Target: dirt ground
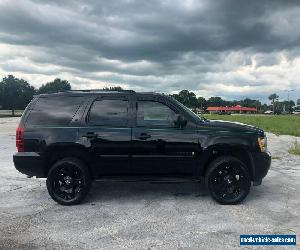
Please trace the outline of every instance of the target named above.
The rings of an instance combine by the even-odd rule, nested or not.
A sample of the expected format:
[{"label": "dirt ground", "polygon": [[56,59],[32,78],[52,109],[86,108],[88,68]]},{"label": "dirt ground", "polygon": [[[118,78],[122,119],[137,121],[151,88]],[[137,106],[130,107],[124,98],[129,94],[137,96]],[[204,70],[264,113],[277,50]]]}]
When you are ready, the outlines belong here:
[{"label": "dirt ground", "polygon": [[300,221],[300,157],[287,154],[287,149],[297,137],[268,134],[269,148],[274,158],[269,174],[263,181],[261,186],[253,187],[249,195],[243,204],[232,206],[221,206],[214,202],[201,185],[194,183],[183,183],[171,184],[99,182],[95,183],[85,203],[77,206],[65,207],[57,204],[48,196],[44,179],[27,178],[15,170],[12,160],[12,156],[15,151],[15,129],[19,118],[1,118],[0,124],[0,249],[122,249],[126,248],[135,249],[174,249],[178,248],[209,249],[239,248],[239,234],[272,234],[276,233],[289,234],[296,233],[299,243]]}]

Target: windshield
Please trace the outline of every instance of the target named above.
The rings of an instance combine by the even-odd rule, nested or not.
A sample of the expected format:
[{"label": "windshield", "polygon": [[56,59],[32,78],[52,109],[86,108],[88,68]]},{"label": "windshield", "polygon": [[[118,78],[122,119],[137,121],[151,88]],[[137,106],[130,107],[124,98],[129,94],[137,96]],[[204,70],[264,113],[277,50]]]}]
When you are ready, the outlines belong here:
[{"label": "windshield", "polygon": [[200,121],[198,120],[202,121],[207,120],[203,117],[201,117],[196,114],[191,110],[181,103],[174,98],[172,97],[173,100],[183,109],[191,116],[196,120]]}]

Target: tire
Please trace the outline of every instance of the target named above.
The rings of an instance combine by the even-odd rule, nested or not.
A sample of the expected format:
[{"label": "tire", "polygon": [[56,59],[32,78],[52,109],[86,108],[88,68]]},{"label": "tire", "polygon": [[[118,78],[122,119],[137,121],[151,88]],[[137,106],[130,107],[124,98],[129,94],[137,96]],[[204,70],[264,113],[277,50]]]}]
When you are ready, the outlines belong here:
[{"label": "tire", "polygon": [[68,157],[57,161],[53,165],[50,169],[48,174],[46,183],[48,192],[52,199],[58,203],[62,205],[73,205],[81,203],[88,193],[90,189],[92,180],[91,181],[91,176],[87,167],[81,160],[72,157]]},{"label": "tire", "polygon": [[251,179],[247,168],[244,163],[236,158],[229,156],[223,156],[225,157],[220,157],[213,161],[209,166],[205,176],[205,182],[206,186],[209,191],[211,196],[215,200],[219,203],[225,205],[232,205],[237,204],[243,201],[249,193],[251,185]]}]

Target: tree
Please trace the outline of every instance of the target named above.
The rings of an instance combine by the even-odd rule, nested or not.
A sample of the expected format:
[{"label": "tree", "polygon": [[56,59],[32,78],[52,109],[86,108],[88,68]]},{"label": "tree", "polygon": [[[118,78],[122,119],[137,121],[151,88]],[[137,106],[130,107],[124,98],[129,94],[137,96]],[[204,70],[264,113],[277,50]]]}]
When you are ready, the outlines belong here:
[{"label": "tree", "polygon": [[261,110],[259,111],[264,112],[270,109],[268,105],[267,104],[263,104],[261,107]]},{"label": "tree", "polygon": [[203,97],[198,97],[197,100],[197,106],[201,108],[201,110],[202,110],[208,106],[206,105],[207,103],[206,99]]},{"label": "tree", "polygon": [[195,94],[194,93],[187,90],[181,90],[178,94],[170,95],[173,97],[177,100],[183,104],[188,107],[193,108],[197,106],[197,99]]},{"label": "tree", "polygon": [[300,99],[297,99],[297,106],[300,106]]},{"label": "tree", "polygon": [[290,100],[291,101],[285,101],[287,100],[281,102],[277,102],[276,109],[277,112],[282,113],[280,112],[285,112],[292,113],[293,109],[293,108],[295,105],[294,101]]},{"label": "tree", "polygon": [[210,106],[215,106],[219,107],[222,106],[226,106],[227,103],[220,97],[210,97],[207,102],[207,105]]},{"label": "tree", "polygon": [[257,108],[257,109],[261,106],[261,102],[257,100],[248,98],[245,98],[245,99],[239,102],[239,105],[246,107],[248,107]]},{"label": "tree", "polygon": [[268,97],[269,101],[270,99],[273,106],[273,114],[275,114],[275,102],[278,101],[279,96],[275,93],[272,94]]},{"label": "tree", "polygon": [[35,94],[35,90],[33,86],[32,86],[26,81],[22,79],[17,78],[12,75],[8,75],[7,77],[4,77],[0,83],[0,105],[4,109],[8,109],[12,110],[12,114],[14,117],[15,113],[15,109],[24,109],[31,100],[32,99],[34,94]]},{"label": "tree", "polygon": [[44,84],[39,88],[38,92],[39,94],[50,93],[55,93],[57,92],[71,90],[71,86],[69,82],[65,80],[62,80],[58,78],[56,78],[53,82],[49,82],[45,84]]}]

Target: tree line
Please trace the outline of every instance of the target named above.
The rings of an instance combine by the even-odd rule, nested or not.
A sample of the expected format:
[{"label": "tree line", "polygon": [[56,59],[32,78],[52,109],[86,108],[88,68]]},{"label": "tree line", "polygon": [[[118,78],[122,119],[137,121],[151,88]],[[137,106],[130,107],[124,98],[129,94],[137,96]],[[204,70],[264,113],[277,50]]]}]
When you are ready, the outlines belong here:
[{"label": "tree line", "polygon": [[[276,93],[269,95],[268,99],[271,101],[271,105],[261,103],[259,100],[248,98],[241,100],[235,100],[231,101],[225,100],[217,96],[206,99],[203,97],[198,97],[192,92],[187,90],[183,90],[176,94],[170,95],[177,100],[182,103],[186,106],[193,109],[197,108],[204,111],[207,107],[226,107],[239,105],[245,107],[256,108],[258,112],[264,112],[271,109],[275,113],[284,113],[282,112],[291,113],[295,106],[295,102],[291,100],[287,101],[286,100],[282,101],[278,101],[279,96]],[[300,100],[299,98],[296,105],[300,106]]]},{"label": "tree line", "polygon": [[12,114],[14,117],[14,111],[20,109],[18,110],[23,110],[32,99],[35,94],[52,93],[60,91],[69,90],[72,88],[69,82],[65,80],[62,80],[58,78],[51,82],[44,84],[39,88],[35,88],[23,79],[17,78],[12,75],[8,75],[1,80],[0,85],[0,109],[5,109],[12,110]]},{"label": "tree line", "polygon": [[[66,91],[71,90],[71,84],[66,80],[62,80],[57,78],[52,81],[41,85],[43,86],[36,88],[26,81],[26,80],[18,78],[12,75],[9,75],[5,77],[0,81],[0,109],[11,110],[14,117],[15,113],[15,110],[21,110],[25,109],[28,104],[33,98],[34,95],[41,94],[56,93],[62,91]],[[122,88],[118,86],[114,87],[106,87],[102,90],[117,91],[122,90]]]},{"label": "tree line", "polygon": [[[68,81],[57,78],[50,82],[44,84],[38,88],[33,87],[32,85],[23,79],[18,78],[12,75],[8,75],[1,80],[0,85],[0,109],[12,110],[12,116],[15,110],[23,110],[34,96],[35,94],[53,93],[63,91],[71,90],[71,85]],[[227,101],[217,96],[206,99],[203,97],[197,97],[193,92],[186,90],[182,90],[177,94],[170,95],[188,107],[193,109],[197,108],[203,110],[210,106],[234,106],[239,105],[247,107],[253,107],[262,112],[268,110],[273,110],[274,112],[283,112],[281,111],[291,112],[295,104],[293,101],[285,101],[279,102],[278,100],[279,96],[275,93],[270,95],[269,99],[272,105],[263,104],[258,100],[247,98],[240,100]],[[114,87],[106,87],[102,90],[122,90],[122,88],[118,86]],[[296,103],[300,106],[300,99]]]}]

